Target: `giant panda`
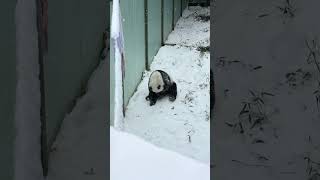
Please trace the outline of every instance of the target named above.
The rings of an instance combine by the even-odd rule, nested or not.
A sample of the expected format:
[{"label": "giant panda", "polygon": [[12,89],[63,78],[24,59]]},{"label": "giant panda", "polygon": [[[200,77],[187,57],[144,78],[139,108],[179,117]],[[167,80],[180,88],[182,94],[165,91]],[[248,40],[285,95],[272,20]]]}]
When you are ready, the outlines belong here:
[{"label": "giant panda", "polygon": [[168,74],[162,70],[156,70],[151,73],[148,83],[149,94],[146,98],[147,101],[150,101],[150,106],[154,105],[158,99],[167,95],[169,96],[169,100],[171,101],[175,101],[177,94],[177,87],[176,83],[172,80]]}]

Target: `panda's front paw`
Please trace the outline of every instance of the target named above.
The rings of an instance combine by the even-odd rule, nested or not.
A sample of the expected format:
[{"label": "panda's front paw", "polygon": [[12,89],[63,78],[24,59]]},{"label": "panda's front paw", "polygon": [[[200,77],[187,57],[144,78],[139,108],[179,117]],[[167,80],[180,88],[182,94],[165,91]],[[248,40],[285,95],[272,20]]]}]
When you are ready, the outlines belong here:
[{"label": "panda's front paw", "polygon": [[176,97],[172,96],[171,97],[170,95],[169,100],[172,102],[176,100]]},{"label": "panda's front paw", "polygon": [[153,101],[150,101],[150,106],[156,105],[154,104],[157,102]]}]

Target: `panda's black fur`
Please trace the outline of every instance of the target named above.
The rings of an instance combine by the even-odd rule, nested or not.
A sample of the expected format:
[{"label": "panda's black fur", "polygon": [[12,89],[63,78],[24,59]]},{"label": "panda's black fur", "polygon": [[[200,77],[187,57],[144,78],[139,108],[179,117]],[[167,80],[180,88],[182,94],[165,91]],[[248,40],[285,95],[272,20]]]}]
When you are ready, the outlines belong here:
[{"label": "panda's black fur", "polygon": [[177,87],[176,83],[172,80],[168,74],[162,70],[156,70],[151,73],[148,84],[149,94],[146,98],[147,101],[150,101],[150,106],[154,105],[158,99],[159,99],[167,95],[169,96],[169,100],[173,102],[176,98],[177,94]]}]

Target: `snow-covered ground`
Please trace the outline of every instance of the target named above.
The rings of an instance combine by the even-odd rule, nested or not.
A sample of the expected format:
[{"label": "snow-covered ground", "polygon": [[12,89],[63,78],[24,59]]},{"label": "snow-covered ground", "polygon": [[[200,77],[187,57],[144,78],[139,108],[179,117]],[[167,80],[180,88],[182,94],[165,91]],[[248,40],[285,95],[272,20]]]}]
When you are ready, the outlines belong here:
[{"label": "snow-covered ground", "polygon": [[206,19],[210,17],[210,10],[211,9],[198,6],[189,6],[183,13],[181,18],[180,18],[175,26],[174,30],[169,34],[168,38],[165,43],[166,44],[176,44],[188,46],[209,46],[210,44],[210,19]]},{"label": "snow-covered ground", "polygon": [[[317,81],[320,76],[315,65],[306,61],[309,51],[305,42],[306,38],[311,45],[312,38],[320,35],[320,23],[312,19],[320,16],[319,1],[314,0],[306,1],[290,1],[293,7],[280,0],[266,0],[258,1],[250,0],[238,1],[226,0],[217,2],[213,13],[214,21],[212,28],[214,36],[214,65],[216,100],[213,122],[213,158],[214,164],[213,178],[226,180],[241,179],[278,180],[285,179],[298,180],[315,178],[320,171],[319,165],[320,159],[320,135],[319,131],[320,123],[320,116],[314,92],[319,89]],[[294,17],[284,12],[294,12]],[[248,102],[245,108],[244,102]]]},{"label": "snow-covered ground", "polygon": [[[136,91],[130,100],[126,110],[124,131],[135,134],[156,145],[185,155],[209,164],[210,158],[210,120],[209,116],[210,112],[209,78],[210,58],[209,52],[198,52],[197,46],[208,46],[209,38],[209,21],[199,22],[196,18],[196,13],[209,15],[208,8],[190,7],[190,10],[185,10],[182,18],[180,18],[175,29],[169,36],[170,44],[178,44],[176,45],[168,45],[161,47],[158,53],[155,57],[150,67],[150,71],[146,71],[142,80]],[[177,98],[174,102],[170,102],[167,97],[160,100],[153,106],[149,106],[149,102],[144,99],[148,94],[148,80],[151,72],[157,69],[161,69],[167,72],[177,84],[178,92]],[[200,36],[194,36],[196,31]]]},{"label": "snow-covered ground", "polygon": [[93,179],[102,180],[106,179],[108,165],[107,158],[108,154],[107,147],[106,132],[108,127],[107,122],[108,117],[106,113],[107,101],[107,86],[106,82],[108,82],[107,62],[104,60],[93,74],[89,82],[87,92],[85,95],[78,100],[76,105],[72,112],[65,117],[60,131],[50,153],[48,177],[47,180],[68,180],[72,179],[81,180],[89,180]]},{"label": "snow-covered ground", "polygon": [[111,163],[110,172],[110,179],[113,180],[197,180],[195,179],[204,180],[210,180],[209,166],[186,157],[174,152],[159,148],[131,134],[126,133],[122,131],[118,131],[111,127],[110,130],[110,165]]}]

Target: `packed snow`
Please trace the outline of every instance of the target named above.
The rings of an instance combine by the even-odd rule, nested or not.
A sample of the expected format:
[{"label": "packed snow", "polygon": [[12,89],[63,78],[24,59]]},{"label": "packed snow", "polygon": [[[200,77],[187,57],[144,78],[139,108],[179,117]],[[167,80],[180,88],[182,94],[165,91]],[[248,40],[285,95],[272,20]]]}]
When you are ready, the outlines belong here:
[{"label": "packed snow", "polygon": [[[127,107],[124,128],[125,131],[136,135],[160,147],[174,151],[208,164],[210,161],[210,106],[209,83],[210,55],[208,51],[199,52],[196,47],[203,46],[208,46],[209,38],[209,33],[208,29],[210,21],[203,21],[199,22],[195,15],[197,12],[208,11],[208,7],[202,9],[198,7],[190,7],[190,10],[184,10],[184,17],[180,18],[173,33],[169,35],[170,42],[178,45],[166,45],[160,48],[150,67],[150,71],[145,72],[142,80],[133,96],[131,98]],[[148,95],[148,82],[151,72],[158,69],[161,69],[168,73],[177,84],[177,98],[173,103],[166,97],[157,101],[154,106],[150,106],[148,101],[144,98]],[[183,38],[187,38],[193,30],[203,32],[203,35],[185,41]],[[191,25],[197,23],[196,27]]]},{"label": "packed snow", "polygon": [[209,166],[171,151],[159,148],[133,135],[122,131],[118,131],[111,127],[110,130],[110,179],[115,180],[187,180],[210,180]]},{"label": "packed snow", "polygon": [[305,40],[307,40],[312,51],[318,51],[317,44],[312,45],[312,39],[320,35],[320,24],[312,19],[320,16],[319,1],[294,1],[268,0],[256,1],[250,0],[238,1],[226,0],[217,2],[213,14],[215,20],[213,24],[214,43],[214,65],[216,100],[213,123],[213,159],[214,163],[213,178],[228,180],[235,179],[254,179],[265,180],[288,179],[316,179],[320,171],[319,165],[320,159],[319,147],[320,143],[320,116],[316,97],[320,95],[314,92],[319,89],[318,82],[320,75],[314,62],[308,63],[307,58],[310,51],[307,46]]},{"label": "packed snow", "polygon": [[175,26],[174,30],[169,34],[168,38],[165,43],[166,44],[177,44],[187,46],[209,46],[210,44],[210,11],[209,7],[191,6],[190,6],[185,10],[184,10],[181,18],[180,18]]}]

